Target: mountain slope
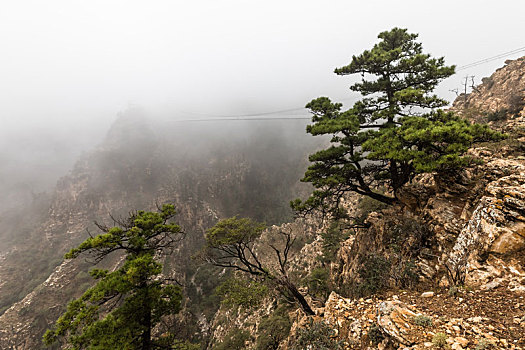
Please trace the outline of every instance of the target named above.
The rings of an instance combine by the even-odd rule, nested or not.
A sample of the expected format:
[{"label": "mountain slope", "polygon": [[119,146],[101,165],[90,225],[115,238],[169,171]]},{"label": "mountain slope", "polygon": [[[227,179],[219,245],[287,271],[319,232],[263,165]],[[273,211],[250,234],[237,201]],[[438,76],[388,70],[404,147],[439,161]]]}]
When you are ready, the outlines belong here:
[{"label": "mountain slope", "polygon": [[[59,181],[47,207],[43,205],[34,223],[23,237],[13,241],[3,254],[0,266],[0,303],[5,310],[0,317],[0,349],[35,349],[41,347],[41,335],[64,309],[67,301],[81,293],[91,282],[85,271],[90,265],[83,261],[62,261],[63,254],[87,237],[87,230],[97,233],[93,221],[110,223],[109,215],[122,216],[133,210],[154,208],[156,204],[174,203],[178,212],[177,220],[187,234],[183,244],[165,265],[173,268],[172,273],[184,281],[187,273],[192,273],[190,256],[202,245],[204,231],[213,225],[218,218],[234,215],[250,216],[273,223],[282,222],[291,216],[286,202],[305,188],[297,183],[305,164],[305,154],[316,145],[303,137],[304,123],[291,122],[287,124],[241,123],[234,125],[183,125],[175,123],[149,121],[137,111],[130,111],[117,120],[101,146],[78,161],[71,173]],[[116,257],[104,263],[109,268],[120,261]],[[31,216],[31,211],[20,214]],[[37,268],[39,274],[30,274]]]}]

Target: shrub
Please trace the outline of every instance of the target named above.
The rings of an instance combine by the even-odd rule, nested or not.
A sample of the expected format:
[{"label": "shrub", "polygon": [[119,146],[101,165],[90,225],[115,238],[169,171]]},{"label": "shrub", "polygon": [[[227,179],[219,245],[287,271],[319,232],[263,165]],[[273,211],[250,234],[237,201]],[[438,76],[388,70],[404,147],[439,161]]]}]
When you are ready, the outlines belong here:
[{"label": "shrub", "polygon": [[487,119],[489,122],[492,121],[499,121],[506,120],[507,116],[507,110],[505,109],[500,109],[500,110],[492,112],[489,112],[487,115]]},{"label": "shrub", "polygon": [[281,342],[287,338],[290,332],[290,329],[292,324],[288,316],[286,307],[280,305],[273,314],[263,319],[258,328],[258,336],[255,350],[273,350],[278,348]]},{"label": "shrub", "polygon": [[447,345],[447,335],[444,333],[439,332],[434,335],[432,339],[432,343],[434,346],[435,347],[442,349],[444,349]]},{"label": "shrub", "polygon": [[418,272],[417,267],[412,261],[408,261],[400,264],[401,274],[399,281],[399,285],[404,288],[411,288],[415,286],[419,280],[420,276]]},{"label": "shrub", "polygon": [[431,327],[433,324],[432,318],[428,316],[424,315],[418,315],[413,318],[414,324],[418,325],[416,326],[427,327]]},{"label": "shrub", "polygon": [[330,292],[330,281],[329,270],[326,268],[314,268],[311,272],[305,279],[305,283],[308,288],[310,293],[314,296],[322,298],[324,300],[327,298]]},{"label": "shrub", "polygon": [[494,346],[492,342],[485,338],[483,338],[479,340],[477,345],[476,346],[475,350],[485,350],[494,348]]},{"label": "shrub", "polygon": [[384,203],[367,196],[362,196],[358,203],[357,210],[357,214],[355,219],[356,223],[364,223],[368,217],[370,213],[380,211],[388,207],[388,205]]},{"label": "shrub", "polygon": [[223,341],[213,347],[213,350],[242,350],[246,349],[246,343],[250,338],[250,334],[248,331],[236,328],[230,331],[225,337]]},{"label": "shrub", "polygon": [[369,339],[372,344],[377,345],[382,342],[385,338],[385,337],[377,323],[373,323],[369,326],[367,334]]},{"label": "shrub", "polygon": [[394,218],[388,220],[386,226],[386,233],[383,237],[383,245],[389,248],[387,252],[392,267],[391,270],[391,276],[396,286],[403,288],[413,288],[419,281],[419,269],[413,260],[419,253],[421,249],[427,246],[432,233],[426,225],[411,217],[402,216]]},{"label": "shrub", "polygon": [[365,256],[361,259],[362,265],[358,272],[361,281],[355,285],[354,292],[357,296],[366,296],[377,293],[384,290],[388,287],[388,283],[391,264],[386,258],[376,254],[370,254]]},{"label": "shrub", "polygon": [[323,240],[321,262],[328,263],[335,260],[336,254],[340,247],[341,243],[349,237],[348,233],[345,232],[342,228],[342,224],[339,219],[331,223],[328,229],[320,234]]},{"label": "shrub", "polygon": [[268,288],[263,284],[254,280],[247,280],[235,278],[230,278],[225,281],[216,288],[216,294],[220,296],[224,304],[231,307],[240,306],[247,308],[250,308],[259,305],[262,300],[268,293]]},{"label": "shrub", "polygon": [[334,339],[335,336],[334,331],[329,325],[321,321],[322,322],[313,322],[309,327],[298,330],[296,339],[290,350],[305,350],[309,349],[324,350],[338,350],[343,348],[341,342]]}]

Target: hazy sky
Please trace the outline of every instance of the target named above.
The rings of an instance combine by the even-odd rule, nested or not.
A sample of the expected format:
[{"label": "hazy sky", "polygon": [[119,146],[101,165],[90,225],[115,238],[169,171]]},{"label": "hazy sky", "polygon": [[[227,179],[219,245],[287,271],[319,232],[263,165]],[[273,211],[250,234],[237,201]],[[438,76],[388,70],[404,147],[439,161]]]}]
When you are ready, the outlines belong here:
[{"label": "hazy sky", "polygon": [[[349,63],[350,56],[374,45],[378,32],[397,26],[419,33],[426,51],[437,56],[445,55],[449,64],[463,65],[524,46],[525,1],[513,0],[424,1],[376,0],[361,1],[187,0],[183,1],[81,0],[0,0],[0,138],[16,142],[9,147],[16,147],[19,133],[24,133],[26,139],[49,137],[53,134],[74,136],[77,142],[98,141],[117,114],[129,105],[140,105],[151,111],[167,113],[175,117],[183,112],[220,114],[245,113],[301,107],[312,98],[323,95],[339,98],[349,97],[349,78],[333,75],[333,68]],[[447,90],[460,86],[461,76],[475,73],[477,81],[504,63],[502,59],[450,77],[439,91],[449,100],[455,96]]]}]

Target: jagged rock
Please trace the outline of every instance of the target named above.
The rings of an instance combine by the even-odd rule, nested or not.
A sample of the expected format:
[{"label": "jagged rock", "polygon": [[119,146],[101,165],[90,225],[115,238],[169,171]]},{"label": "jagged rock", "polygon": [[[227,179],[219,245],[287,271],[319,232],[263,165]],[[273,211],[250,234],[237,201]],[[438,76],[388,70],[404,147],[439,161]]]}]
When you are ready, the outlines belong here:
[{"label": "jagged rock", "polygon": [[448,259],[452,270],[466,269],[466,283],[476,285],[485,285],[485,288],[495,288],[496,281],[488,285],[490,279],[505,275],[507,281],[516,281],[515,277],[523,278],[522,264],[514,259],[509,259],[512,255],[525,249],[525,201],[525,166],[515,161],[498,159],[489,164],[489,169],[497,169],[508,175],[488,183],[485,191],[486,195],[481,198],[470,219],[457,238]]},{"label": "jagged rock", "polygon": [[379,304],[378,309],[377,323],[383,332],[391,337],[400,344],[409,346],[415,343],[415,339],[410,338],[409,332],[413,318],[418,315],[414,311],[410,310],[407,305],[399,301],[384,301]]},{"label": "jagged rock", "polygon": [[461,96],[457,98],[453,105],[453,109],[463,115],[476,121],[481,122],[486,121],[486,114],[506,110],[514,115],[514,119],[508,120],[504,123],[504,128],[511,130],[517,125],[523,125],[525,113],[524,93],[525,89],[525,57],[509,61],[505,67],[499,69],[488,78],[483,78],[482,83],[473,90],[470,94]]}]

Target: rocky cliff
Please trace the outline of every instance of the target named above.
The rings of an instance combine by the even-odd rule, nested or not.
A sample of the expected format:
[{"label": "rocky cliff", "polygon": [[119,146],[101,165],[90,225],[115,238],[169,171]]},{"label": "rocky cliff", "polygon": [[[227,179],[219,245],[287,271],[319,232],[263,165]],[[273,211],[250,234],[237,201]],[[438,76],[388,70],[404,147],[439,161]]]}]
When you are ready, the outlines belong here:
[{"label": "rocky cliff", "polygon": [[[165,263],[166,268],[181,281],[187,281],[186,304],[194,306],[185,322],[193,323],[191,331],[201,332],[208,321],[202,313],[207,306],[202,295],[215,287],[209,277],[198,277],[198,269],[190,258],[202,245],[204,231],[215,223],[218,218],[235,215],[250,216],[273,223],[283,222],[292,215],[286,204],[290,198],[305,190],[298,182],[305,165],[305,153],[315,145],[304,137],[301,141],[304,124],[294,126],[295,136],[277,123],[270,125],[262,123],[235,124],[225,128],[219,125],[187,124],[149,121],[140,111],[132,110],[124,114],[116,121],[102,145],[78,161],[71,173],[60,179],[53,193],[40,201],[35,209],[24,208],[12,222],[12,234],[4,234],[11,241],[1,254],[0,273],[0,349],[40,349],[42,333],[55,321],[65,308],[67,301],[79,295],[90,285],[91,280],[86,271],[92,266],[81,259],[62,261],[63,254],[89,236],[87,231],[97,233],[94,221],[112,224],[109,215],[119,217],[137,209],[152,210],[157,204],[174,203],[178,214],[176,219],[187,235],[182,245]],[[119,263],[116,257],[105,262],[105,266],[109,268]],[[272,138],[265,135],[264,130],[272,132]],[[217,306],[212,305],[208,308],[213,311]],[[212,286],[203,286],[206,281]]]},{"label": "rocky cliff", "polygon": [[[507,139],[498,143],[474,145],[468,152],[476,162],[460,172],[445,177],[428,174],[418,176],[401,194],[402,204],[384,209],[371,206],[367,209],[367,227],[355,229],[347,234],[348,239],[342,242],[335,258],[324,267],[329,270],[329,279],[324,282],[331,295],[320,303],[310,299],[317,307],[315,316],[304,315],[300,310],[290,309],[288,316],[292,324],[288,337],[280,342],[279,349],[303,349],[297,346],[306,336],[320,348],[323,339],[326,348],[357,349],[424,349],[433,348],[466,349],[525,349],[525,57],[508,63],[468,94],[459,96],[452,109],[472,120],[489,124],[509,134]],[[243,329],[249,330],[252,338],[245,339],[245,347],[261,348],[258,339],[265,334],[261,321],[273,314],[279,301],[272,299],[264,302],[262,307],[251,310],[240,309],[234,313],[223,307],[216,318],[214,338],[215,344],[224,344],[230,335]],[[304,246],[298,256],[304,263],[294,266],[300,276],[312,275],[315,268],[323,265],[319,258],[327,235],[318,234],[327,230],[329,225],[318,222],[311,241]],[[366,207],[360,198],[350,197],[348,210],[352,215]],[[303,228],[294,233],[300,236],[309,231]],[[312,290],[304,289],[305,293],[313,296]],[[319,323],[327,327],[325,332]]]}]

